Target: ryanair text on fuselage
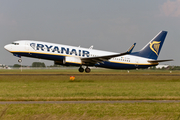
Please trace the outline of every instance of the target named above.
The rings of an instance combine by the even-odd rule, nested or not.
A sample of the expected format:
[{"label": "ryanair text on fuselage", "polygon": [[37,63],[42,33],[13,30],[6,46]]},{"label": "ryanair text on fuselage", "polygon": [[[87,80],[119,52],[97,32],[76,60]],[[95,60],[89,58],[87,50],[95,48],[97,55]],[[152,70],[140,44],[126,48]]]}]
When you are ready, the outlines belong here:
[{"label": "ryanair text on fuselage", "polygon": [[38,50],[45,51],[46,50],[48,52],[52,52],[56,53],[54,52],[62,54],[64,53],[68,55],[72,55],[85,57],[89,57],[90,53],[89,51],[85,50],[79,50],[73,49],[62,47],[50,45],[43,44],[45,45],[41,44],[31,43],[30,45],[34,50]]}]

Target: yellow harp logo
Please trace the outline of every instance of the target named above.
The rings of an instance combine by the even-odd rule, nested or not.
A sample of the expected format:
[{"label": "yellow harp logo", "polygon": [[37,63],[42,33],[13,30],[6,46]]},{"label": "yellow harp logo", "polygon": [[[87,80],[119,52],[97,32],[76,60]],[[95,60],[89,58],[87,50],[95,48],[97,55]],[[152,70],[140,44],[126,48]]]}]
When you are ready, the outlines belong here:
[{"label": "yellow harp logo", "polygon": [[152,41],[154,42],[150,43],[150,48],[155,54],[156,52],[157,57],[158,55],[158,54],[160,43],[162,41],[157,42],[159,41]]}]

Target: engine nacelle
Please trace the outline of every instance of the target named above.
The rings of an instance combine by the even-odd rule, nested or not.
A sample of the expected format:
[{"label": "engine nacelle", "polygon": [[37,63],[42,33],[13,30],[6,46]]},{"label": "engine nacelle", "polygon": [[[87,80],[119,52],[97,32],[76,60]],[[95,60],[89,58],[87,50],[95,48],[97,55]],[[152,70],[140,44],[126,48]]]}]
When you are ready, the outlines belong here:
[{"label": "engine nacelle", "polygon": [[66,57],[62,58],[64,59],[58,61],[54,61],[54,64],[59,65],[65,65],[66,63]]},{"label": "engine nacelle", "polygon": [[74,64],[81,65],[82,63],[81,59],[78,57],[70,57],[66,56],[68,57],[63,57],[65,58],[59,61],[54,61],[55,64],[60,65],[65,65]]}]

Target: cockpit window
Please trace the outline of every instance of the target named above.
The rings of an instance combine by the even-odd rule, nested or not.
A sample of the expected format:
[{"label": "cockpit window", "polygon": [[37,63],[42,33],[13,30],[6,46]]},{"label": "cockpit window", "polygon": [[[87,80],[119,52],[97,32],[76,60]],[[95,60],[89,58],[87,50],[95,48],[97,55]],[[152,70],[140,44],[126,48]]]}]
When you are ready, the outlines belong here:
[{"label": "cockpit window", "polygon": [[11,43],[15,45],[19,45],[19,43]]}]

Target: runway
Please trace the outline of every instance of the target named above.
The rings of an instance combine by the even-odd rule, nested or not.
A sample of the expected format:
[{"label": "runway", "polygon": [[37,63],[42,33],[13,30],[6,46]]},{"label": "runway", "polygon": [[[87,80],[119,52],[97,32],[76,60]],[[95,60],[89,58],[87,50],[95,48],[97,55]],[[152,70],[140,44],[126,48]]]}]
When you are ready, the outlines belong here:
[{"label": "runway", "polygon": [[0,74],[0,76],[73,76],[71,75],[78,76],[180,76],[180,74],[169,74],[171,73],[167,74],[82,74],[84,73],[80,74],[73,73],[71,74]]},{"label": "runway", "polygon": [[99,104],[104,103],[108,103],[112,104],[121,103],[180,103],[180,100],[123,100],[121,101],[1,101],[0,104],[84,104],[97,103],[101,103]]}]

